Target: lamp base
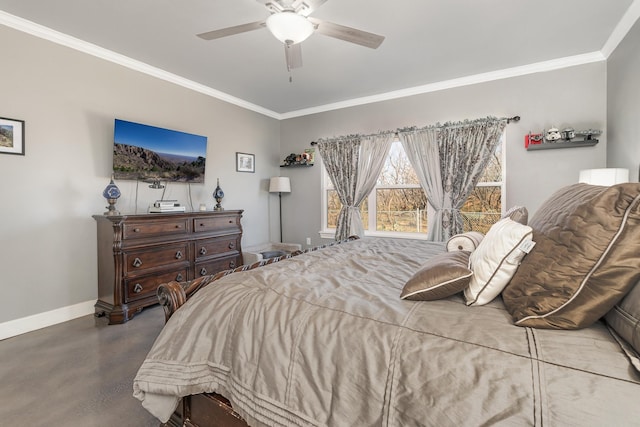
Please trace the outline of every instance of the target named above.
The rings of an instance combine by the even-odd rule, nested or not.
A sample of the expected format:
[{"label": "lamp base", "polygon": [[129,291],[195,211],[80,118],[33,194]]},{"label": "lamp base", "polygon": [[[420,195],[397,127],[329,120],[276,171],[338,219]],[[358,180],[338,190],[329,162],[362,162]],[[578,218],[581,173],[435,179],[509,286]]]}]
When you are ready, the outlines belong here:
[{"label": "lamp base", "polygon": [[222,198],[218,197],[215,198],[215,199],[217,203],[216,204],[213,209],[215,211],[223,211],[224,209],[221,204],[221,202]]},{"label": "lamp base", "polygon": [[117,199],[106,199],[109,204],[109,206],[105,207],[108,209],[107,212],[104,212],[104,215],[111,216],[120,215],[120,211],[116,210],[115,205],[117,201]]}]

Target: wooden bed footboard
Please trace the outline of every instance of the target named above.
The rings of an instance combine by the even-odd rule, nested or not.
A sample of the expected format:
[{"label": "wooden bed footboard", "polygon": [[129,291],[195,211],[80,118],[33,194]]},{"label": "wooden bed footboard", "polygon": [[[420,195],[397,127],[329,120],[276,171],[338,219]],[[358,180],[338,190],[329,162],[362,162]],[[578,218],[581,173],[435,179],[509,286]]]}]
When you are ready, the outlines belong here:
[{"label": "wooden bed footboard", "polygon": [[[228,399],[216,393],[202,393],[202,394],[186,396],[180,402],[176,410],[169,421],[160,427],[249,427],[239,414],[234,411]],[[352,236],[347,239],[289,254],[279,257],[259,261],[250,265],[244,265],[231,270],[226,270],[213,275],[206,276],[186,282],[178,282],[174,281],[159,285],[157,293],[158,299],[164,310],[166,321],[190,298],[201,289],[224,276],[240,271],[246,271],[296,256],[305,253],[342,243],[359,239],[359,236]]]}]

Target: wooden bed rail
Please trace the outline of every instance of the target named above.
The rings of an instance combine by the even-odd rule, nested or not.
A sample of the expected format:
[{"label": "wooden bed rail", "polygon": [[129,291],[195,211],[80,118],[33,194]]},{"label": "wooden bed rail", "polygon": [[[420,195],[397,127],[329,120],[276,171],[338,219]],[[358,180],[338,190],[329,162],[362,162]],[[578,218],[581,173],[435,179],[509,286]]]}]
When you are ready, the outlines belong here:
[{"label": "wooden bed rail", "polygon": [[351,236],[346,239],[307,249],[282,256],[259,261],[249,265],[243,265],[236,268],[222,271],[215,274],[201,277],[190,281],[182,282],[173,281],[159,285],[157,292],[157,296],[160,304],[163,308],[165,313],[165,322],[193,295],[199,290],[226,275],[241,271],[245,271],[260,267],[309,252],[347,242],[359,239],[359,236]]}]

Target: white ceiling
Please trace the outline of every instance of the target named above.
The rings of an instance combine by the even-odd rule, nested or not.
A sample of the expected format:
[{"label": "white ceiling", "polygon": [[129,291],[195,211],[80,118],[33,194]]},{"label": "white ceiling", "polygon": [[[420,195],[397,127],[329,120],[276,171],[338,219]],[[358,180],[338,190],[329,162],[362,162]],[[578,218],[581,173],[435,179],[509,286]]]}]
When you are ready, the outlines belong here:
[{"label": "white ceiling", "polygon": [[100,52],[114,52],[184,79],[201,88],[210,88],[212,94],[275,117],[284,118],[345,103],[380,99],[385,94],[405,94],[456,79],[496,75],[505,70],[539,69],[541,63],[553,66],[599,60],[626,21],[628,27],[640,0],[579,0],[330,0],[312,13],[312,17],[383,35],[387,37],[377,51],[315,33],[302,44],[304,67],[293,70],[291,83],[285,64],[284,48],[266,28],[211,41],[201,40],[196,34],[216,29],[265,19],[269,13],[257,0],[0,0],[0,22],[59,42],[68,36],[90,43]]}]

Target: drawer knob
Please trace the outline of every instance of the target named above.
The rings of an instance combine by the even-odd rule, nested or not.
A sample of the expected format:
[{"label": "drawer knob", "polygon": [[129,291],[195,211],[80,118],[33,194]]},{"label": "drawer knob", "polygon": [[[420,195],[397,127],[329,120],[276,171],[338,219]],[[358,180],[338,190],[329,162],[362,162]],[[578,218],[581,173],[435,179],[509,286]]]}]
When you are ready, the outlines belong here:
[{"label": "drawer knob", "polygon": [[175,257],[177,259],[182,259],[183,257],[183,255],[181,251],[177,251]]},{"label": "drawer knob", "polygon": [[229,264],[230,269],[231,268],[235,268],[236,267],[236,263],[235,261],[231,261]]},{"label": "drawer knob", "polygon": [[133,231],[137,233],[138,232],[140,232],[140,229],[138,228],[134,228]]},{"label": "drawer knob", "polygon": [[234,249],[236,245],[235,242],[231,242],[228,244],[228,248],[230,249]]},{"label": "drawer knob", "polygon": [[182,227],[178,224],[176,224],[175,227],[177,229],[181,228]]},{"label": "drawer knob", "polygon": [[134,267],[138,267],[142,266],[143,262],[138,258],[136,257],[133,262],[132,264]]},{"label": "drawer knob", "polygon": [[208,252],[207,251],[205,247],[201,247],[200,252],[199,250],[200,255],[204,255]]},{"label": "drawer knob", "polygon": [[142,285],[139,283],[137,283],[134,287],[133,291],[135,292],[133,293],[140,293],[143,289]]},{"label": "drawer knob", "polygon": [[206,268],[203,267],[200,271],[200,275],[203,276],[204,276],[208,273],[207,272]]},{"label": "drawer knob", "polygon": [[180,272],[176,277],[176,281],[180,282],[184,280],[182,279],[184,279],[182,274]]}]

